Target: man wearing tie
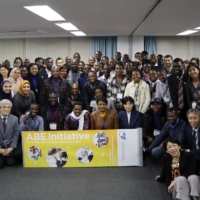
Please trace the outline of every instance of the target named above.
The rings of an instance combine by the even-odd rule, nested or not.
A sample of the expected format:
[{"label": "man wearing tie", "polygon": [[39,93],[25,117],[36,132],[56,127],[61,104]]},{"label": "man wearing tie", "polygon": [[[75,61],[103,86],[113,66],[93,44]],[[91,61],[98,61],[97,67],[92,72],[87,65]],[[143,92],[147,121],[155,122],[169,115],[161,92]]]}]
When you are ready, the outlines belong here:
[{"label": "man wearing tie", "polygon": [[4,163],[10,166],[15,164],[16,162],[16,158],[21,156],[21,143],[18,142],[21,131],[19,126],[18,123],[18,118],[10,113],[11,112],[12,104],[10,100],[4,99],[0,101],[0,149],[0,167],[3,167]]},{"label": "man wearing tie", "polygon": [[186,145],[186,149],[185,151],[191,152],[194,156],[196,161],[198,173],[200,172],[200,111],[197,109],[190,109],[187,113],[188,121],[190,125],[190,126],[187,127],[186,136],[187,137],[186,140],[187,144]]}]

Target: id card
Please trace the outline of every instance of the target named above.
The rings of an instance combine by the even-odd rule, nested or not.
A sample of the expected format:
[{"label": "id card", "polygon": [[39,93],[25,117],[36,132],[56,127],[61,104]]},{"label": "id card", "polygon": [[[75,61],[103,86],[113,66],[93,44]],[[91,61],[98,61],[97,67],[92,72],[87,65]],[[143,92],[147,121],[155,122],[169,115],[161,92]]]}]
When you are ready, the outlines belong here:
[{"label": "id card", "polygon": [[96,101],[92,100],[90,103],[90,107],[96,107]]},{"label": "id card", "polygon": [[57,130],[57,123],[51,123],[49,124],[50,126],[50,130]]},{"label": "id card", "polygon": [[158,136],[160,134],[160,130],[158,130],[154,129],[153,135],[156,136]]},{"label": "id card", "polygon": [[30,113],[30,111],[26,111],[25,114],[25,115],[29,115]]},{"label": "id card", "polygon": [[137,100],[135,103],[136,106],[139,106],[139,102]]},{"label": "id card", "polygon": [[165,103],[169,103],[170,101],[169,97],[164,97],[164,101]]},{"label": "id card", "polygon": [[123,98],[123,94],[121,93],[117,93],[117,99],[122,99]]}]

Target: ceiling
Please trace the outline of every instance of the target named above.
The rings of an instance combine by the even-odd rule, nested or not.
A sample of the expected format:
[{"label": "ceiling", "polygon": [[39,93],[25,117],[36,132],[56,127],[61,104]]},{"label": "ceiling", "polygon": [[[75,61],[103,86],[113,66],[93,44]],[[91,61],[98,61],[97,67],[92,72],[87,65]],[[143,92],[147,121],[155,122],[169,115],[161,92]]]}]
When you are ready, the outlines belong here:
[{"label": "ceiling", "polygon": [[[50,22],[27,10],[22,6],[43,5],[47,5],[53,9],[66,19],[66,22],[70,22],[76,26],[80,30],[84,32],[88,36],[118,36],[137,35],[174,36],[178,33],[200,26],[200,14],[199,10],[200,6],[200,0],[161,0],[155,8],[150,12],[159,0],[98,0],[75,0],[71,1],[63,0],[0,0],[0,38],[23,38],[46,37],[77,37],[65,30],[55,25],[55,22]],[[200,32],[196,33],[191,36],[200,36]],[[145,16],[147,16],[144,21]]]}]

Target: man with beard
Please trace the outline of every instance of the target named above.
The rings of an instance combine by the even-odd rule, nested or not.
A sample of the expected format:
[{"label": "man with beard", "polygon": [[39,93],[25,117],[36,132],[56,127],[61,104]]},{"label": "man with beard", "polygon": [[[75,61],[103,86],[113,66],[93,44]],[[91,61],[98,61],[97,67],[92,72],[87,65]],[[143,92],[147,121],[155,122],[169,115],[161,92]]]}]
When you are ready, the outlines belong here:
[{"label": "man with beard", "polygon": [[173,59],[171,55],[166,55],[164,58],[164,64],[166,68],[167,75],[169,76],[174,73],[173,68],[173,64],[172,66],[173,60]]}]

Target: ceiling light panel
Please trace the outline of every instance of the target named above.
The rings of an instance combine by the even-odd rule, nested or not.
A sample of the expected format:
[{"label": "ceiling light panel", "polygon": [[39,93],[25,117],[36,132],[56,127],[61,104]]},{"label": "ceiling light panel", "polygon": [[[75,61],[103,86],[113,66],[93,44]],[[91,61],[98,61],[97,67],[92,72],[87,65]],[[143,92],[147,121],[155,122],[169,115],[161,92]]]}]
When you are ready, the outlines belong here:
[{"label": "ceiling light panel", "polygon": [[197,30],[188,30],[181,33],[175,35],[188,35],[199,31]]},{"label": "ceiling light panel", "polygon": [[200,29],[200,27],[196,27],[198,28],[193,28],[196,29]]},{"label": "ceiling light panel", "polygon": [[25,6],[23,7],[34,13],[45,19],[49,21],[65,21],[65,19],[59,14],[52,9],[48,6],[46,5],[42,5],[44,6]]},{"label": "ceiling light panel", "polygon": [[77,36],[86,36],[86,34],[81,31],[72,31],[71,33]]},{"label": "ceiling light panel", "polygon": [[70,23],[55,23],[56,25],[68,31],[79,30],[79,29],[72,24]]}]

